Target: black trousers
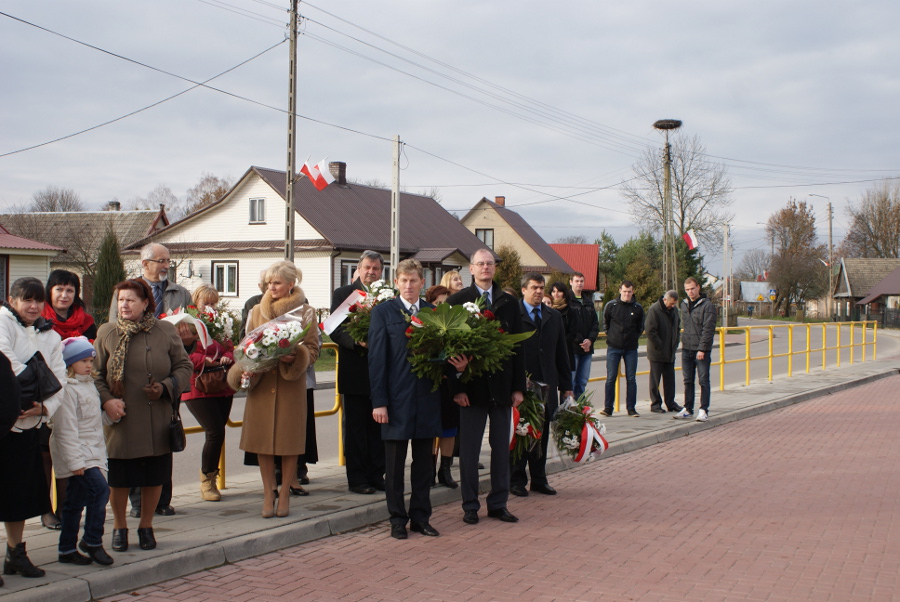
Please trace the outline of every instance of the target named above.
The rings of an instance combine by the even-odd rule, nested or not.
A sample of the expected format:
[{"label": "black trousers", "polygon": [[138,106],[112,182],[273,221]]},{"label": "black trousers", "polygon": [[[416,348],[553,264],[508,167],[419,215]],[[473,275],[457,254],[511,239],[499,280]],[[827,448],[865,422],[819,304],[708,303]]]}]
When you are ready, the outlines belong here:
[{"label": "black trousers", "polygon": [[384,482],[385,468],[385,449],[381,437],[381,427],[373,418],[371,401],[368,396],[344,394],[343,398],[344,418],[344,450],[348,485],[352,487],[362,485],[379,485]]},{"label": "black trousers", "polygon": [[541,428],[542,437],[537,445],[529,451],[525,452],[516,462],[511,462],[511,471],[510,484],[524,487],[528,482],[528,475],[526,471],[526,464],[529,469],[532,485],[549,485],[546,473],[546,464],[550,435],[548,428],[550,421],[558,406],[558,390],[548,391],[545,406],[543,424]]},{"label": "black trousers", "polygon": [[511,406],[483,405],[472,405],[460,408],[460,480],[463,510],[478,510],[480,506],[478,495],[479,484],[478,465],[487,418],[490,419],[489,443],[491,448],[490,470],[491,490],[486,500],[487,510],[497,510],[506,508],[509,496],[510,476],[509,450],[511,410]]},{"label": "black trousers", "polygon": [[[171,504],[172,494],[172,486],[173,458],[174,454],[170,453],[166,465],[166,473],[157,507],[158,508],[165,508]],[[141,487],[132,487],[129,493],[129,498],[133,508],[141,509]]]},{"label": "black trousers", "polygon": [[675,362],[660,362],[650,361],[649,387],[651,402],[651,408],[662,409],[663,399],[660,395],[659,388],[660,379],[662,378],[664,399],[666,409],[670,411],[677,411],[679,407],[675,400]]},{"label": "black trousers", "polygon": [[[408,520],[421,524],[428,523],[432,512],[430,492],[434,477],[434,469],[432,452],[434,438],[406,440],[384,440],[384,447],[386,463],[385,488],[386,501],[392,525],[406,525]],[[411,494],[408,513],[405,505],[404,496],[405,464],[410,443],[412,448],[412,459],[410,472]]]}]

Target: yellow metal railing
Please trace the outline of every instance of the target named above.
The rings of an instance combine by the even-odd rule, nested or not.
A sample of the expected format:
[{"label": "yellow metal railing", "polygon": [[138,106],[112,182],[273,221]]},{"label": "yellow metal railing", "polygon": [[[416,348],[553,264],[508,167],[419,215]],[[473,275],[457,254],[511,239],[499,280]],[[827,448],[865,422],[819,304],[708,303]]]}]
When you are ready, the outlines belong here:
[{"label": "yellow metal railing", "polygon": [[[314,415],[317,418],[338,414],[338,450],[339,464],[344,466],[343,433],[343,411],[339,389],[337,383],[337,376],[339,368],[337,349],[337,343],[322,343],[321,349],[331,349],[335,350],[335,397],[333,407],[327,410],[316,411]],[[223,442],[219,463],[219,473],[217,483],[218,489],[226,489],[226,451],[225,442]],[[201,426],[195,426],[184,428],[185,434],[193,434],[205,432]],[[242,420],[234,421],[229,419],[226,426],[234,428],[241,427],[243,424]]]},{"label": "yellow metal railing", "polygon": [[[833,365],[840,368],[842,350],[849,350],[849,360],[852,365],[856,361],[856,349],[861,349],[861,361],[867,361],[867,349],[871,346],[871,359],[875,361],[877,354],[877,321],[855,321],[814,324],[778,324],[758,326],[724,327],[717,328],[719,359],[711,364],[711,373],[714,366],[719,368],[719,391],[724,390],[726,386],[725,365],[744,363],[744,384],[749,386],[752,362],[767,361],[768,381],[774,380],[774,361],[785,357],[787,361],[787,377],[793,377],[795,356],[803,356],[805,372],[809,372],[813,354],[821,354],[822,370],[827,369],[829,352],[834,352]],[[743,341],[731,341],[743,347],[743,357],[729,357],[726,352],[728,335],[736,338],[743,333]],[[621,362],[617,374],[615,393],[615,412],[620,410],[620,392],[625,374]],[[788,350],[781,353],[774,353],[775,335],[785,331],[788,339]],[[751,343],[767,342],[767,354],[754,356],[751,352]],[[801,331],[805,336],[805,345],[800,349],[795,349],[795,330]],[[812,334],[821,328],[821,346],[811,347]],[[842,342],[842,330],[849,328],[849,342]],[[607,376],[589,378],[589,382],[607,381]],[[636,372],[636,376],[649,375],[649,370]],[[832,331],[833,344],[829,345],[829,330]],[[752,340],[756,332],[763,338]]]}]

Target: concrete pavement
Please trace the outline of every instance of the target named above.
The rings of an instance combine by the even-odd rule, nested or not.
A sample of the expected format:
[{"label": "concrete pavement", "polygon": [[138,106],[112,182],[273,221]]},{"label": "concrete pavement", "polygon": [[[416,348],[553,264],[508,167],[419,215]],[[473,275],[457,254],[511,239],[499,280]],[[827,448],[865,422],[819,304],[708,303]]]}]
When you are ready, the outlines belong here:
[{"label": "concrete pavement", "polygon": [[[900,363],[896,357],[800,375],[770,383],[765,381],[713,394],[709,423],[680,422],[640,407],[641,419],[619,415],[604,419],[611,448],[601,461],[569,471],[571,464],[553,454],[548,464],[552,482],[562,493],[555,498],[512,498],[509,508],[524,520],[515,526],[483,518],[480,526],[469,528],[461,522],[458,490],[433,489],[434,522],[444,536],[428,541],[415,534],[405,543],[389,539],[383,495],[364,496],[348,493],[342,467],[322,462],[311,469],[310,497],[294,498],[289,518],[261,519],[260,483],[255,473],[230,479],[222,503],[201,502],[194,485],[175,488],[176,516],[155,518],[158,549],[146,552],[133,545],[127,553],[113,553],[117,563],[110,567],[60,565],[55,562],[57,533],[45,530],[34,520],[25,529],[30,558],[49,572],[43,580],[8,576],[0,594],[18,600],[90,600],[138,590],[155,599],[202,599],[204,591],[217,600],[291,598],[360,598],[368,590],[352,588],[377,579],[375,599],[508,599],[515,595],[533,599],[595,599],[616,590],[613,598],[684,599],[698,584],[655,598],[637,576],[649,573],[662,584],[664,575],[677,576],[685,560],[698,571],[724,557],[737,566],[749,552],[720,549],[700,551],[696,541],[682,542],[682,557],[663,557],[656,543],[674,540],[683,529],[703,532],[701,540],[720,539],[704,524],[704,516],[721,522],[728,516],[705,498],[713,492],[687,491],[663,500],[654,489],[683,479],[699,488],[704,479],[722,470],[709,465],[724,455],[733,461],[728,474],[739,474],[761,446],[696,451],[691,445],[710,438],[687,437],[719,428],[736,421],[862,386],[886,386],[889,400],[900,383],[896,376]],[[838,456],[844,446],[841,423],[829,425],[804,444],[809,449],[820,447]],[[802,509],[788,512],[772,507],[761,517],[744,509],[733,517],[761,526],[778,514],[780,522],[804,517]],[[853,402],[825,411],[860,425],[866,413],[855,409],[860,388],[848,393]],[[555,596],[552,590],[536,587],[547,572],[565,575],[569,594]],[[527,564],[506,563],[493,546],[502,533],[515,558],[527,558]],[[780,572],[786,563],[757,541],[752,558],[757,563],[766,557]],[[346,552],[358,560],[363,576],[343,572],[352,568],[334,561]],[[725,599],[724,591],[713,587],[719,577],[707,572],[710,590],[698,599]],[[464,575],[474,576],[465,596],[450,595]],[[784,472],[775,464],[757,469],[781,482]],[[413,554],[404,565],[383,555],[399,551]],[[148,585],[190,575],[165,591]],[[611,546],[609,529],[619,532],[623,518],[630,527]],[[854,472],[844,467],[828,485],[833,488]],[[341,553],[324,553],[321,562],[309,550],[324,550],[333,545]],[[670,458],[662,450],[674,445],[689,446]],[[725,485],[725,491],[747,492],[739,481]],[[619,455],[638,450],[654,459],[650,468],[637,454]],[[817,473],[828,473],[826,462],[806,468]],[[788,544],[778,544],[777,532],[769,542],[783,554]],[[884,425],[890,406],[873,413]],[[191,586],[213,574],[214,585]],[[651,501],[656,505],[632,512],[632,506]],[[441,568],[462,562],[461,573]],[[606,472],[624,466],[616,481]],[[112,523],[108,520],[105,540],[108,550]],[[284,573],[259,573],[283,565]],[[864,394],[866,403],[878,401],[878,395]],[[849,498],[860,491],[855,486],[844,491]],[[633,493],[620,492],[621,483],[628,484]],[[301,569],[287,564],[302,558]],[[132,539],[136,540],[136,520],[132,520]],[[627,567],[623,559],[638,554]],[[756,591],[750,583],[740,592]],[[441,551],[419,558],[426,550]],[[352,531],[340,538],[322,538]],[[774,491],[781,503],[785,494]],[[879,457],[894,449],[886,446]],[[667,445],[644,450],[664,441]]]}]

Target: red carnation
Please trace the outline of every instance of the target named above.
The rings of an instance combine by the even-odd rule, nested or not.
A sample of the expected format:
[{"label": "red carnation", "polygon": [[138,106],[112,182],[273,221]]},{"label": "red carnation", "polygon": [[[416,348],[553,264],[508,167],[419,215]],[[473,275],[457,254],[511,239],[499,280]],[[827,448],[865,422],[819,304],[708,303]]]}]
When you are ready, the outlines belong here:
[{"label": "red carnation", "polygon": [[504,332],[506,331],[502,328],[498,328],[498,332],[502,334],[506,333]]},{"label": "red carnation", "polygon": [[350,306],[348,310],[351,313],[355,313],[358,309],[358,304],[354,304]]},{"label": "red carnation", "polygon": [[414,331],[412,327],[408,327],[405,332],[406,336],[410,339]]},{"label": "red carnation", "polygon": [[495,315],[492,311],[488,310],[483,311],[483,315],[486,319],[490,320],[494,320],[495,319]]},{"label": "red carnation", "polygon": [[279,348],[286,348],[290,346],[290,341],[287,339],[280,339],[277,344]]}]

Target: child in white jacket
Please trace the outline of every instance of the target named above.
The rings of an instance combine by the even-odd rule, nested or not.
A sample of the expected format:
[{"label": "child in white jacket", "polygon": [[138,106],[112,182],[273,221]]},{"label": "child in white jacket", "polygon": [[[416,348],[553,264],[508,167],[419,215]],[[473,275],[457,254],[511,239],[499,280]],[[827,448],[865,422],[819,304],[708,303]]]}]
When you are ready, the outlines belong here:
[{"label": "child in white jacket", "polygon": [[[102,547],[106,507],[109,497],[109,488],[105,475],[107,468],[107,452],[102,424],[110,422],[101,409],[101,401],[92,376],[93,362],[97,352],[85,337],[73,337],[62,341],[62,352],[68,376],[61,405],[53,417],[50,449],[54,467],[58,478],[68,478],[67,495],[61,513],[62,523],[58,548],[58,562],[85,565],[94,561],[102,565],[112,564],[113,560]],[[78,547],[89,556],[81,555],[76,548],[82,513],[86,508],[84,535]]]}]

